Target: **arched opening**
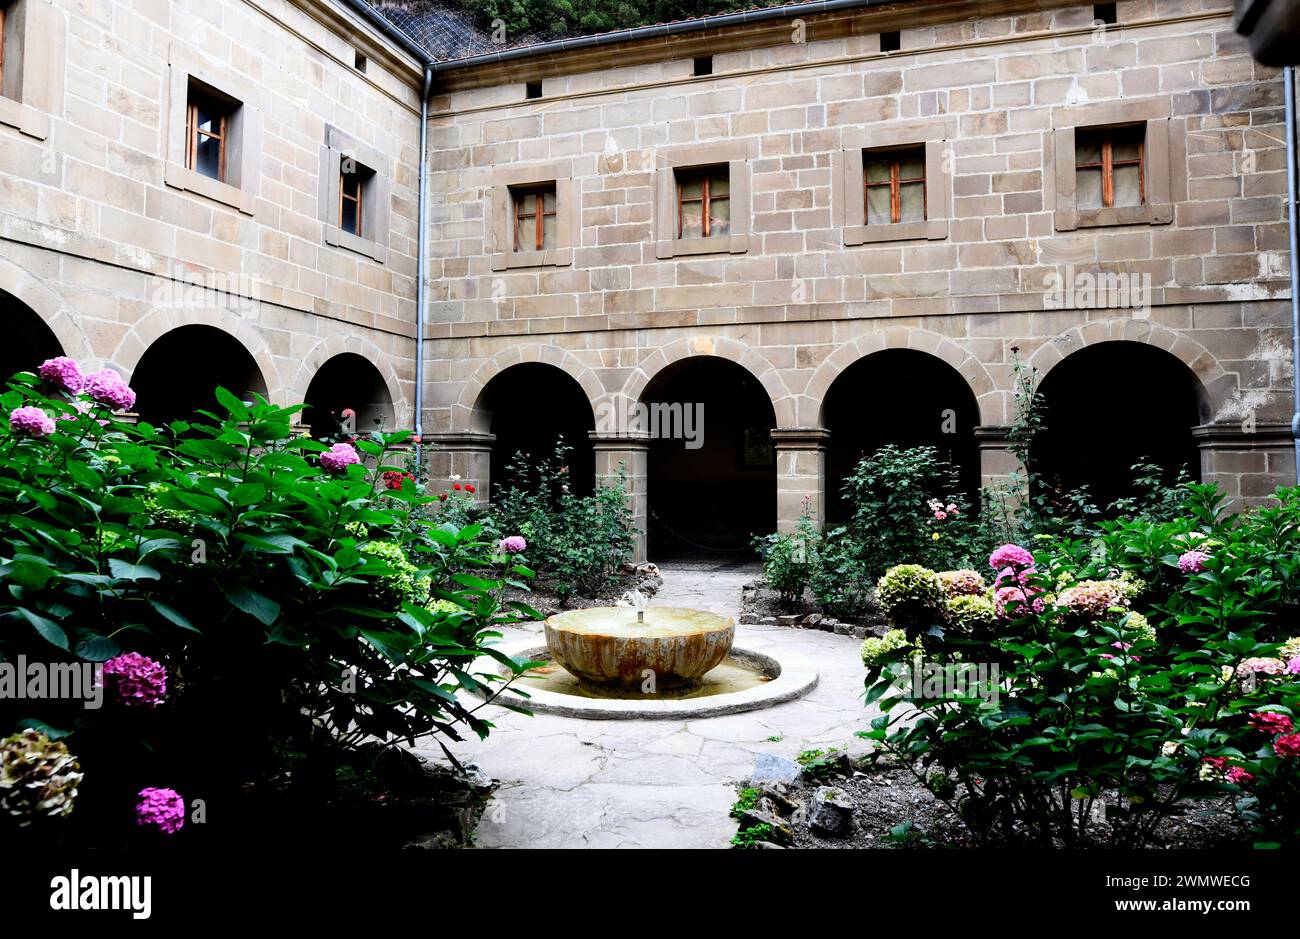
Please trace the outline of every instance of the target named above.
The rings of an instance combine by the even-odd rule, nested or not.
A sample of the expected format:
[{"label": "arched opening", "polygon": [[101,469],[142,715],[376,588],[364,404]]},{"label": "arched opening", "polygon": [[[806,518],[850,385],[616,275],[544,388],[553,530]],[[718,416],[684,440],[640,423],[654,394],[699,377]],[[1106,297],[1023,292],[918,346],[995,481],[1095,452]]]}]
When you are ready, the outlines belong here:
[{"label": "arched opening", "polygon": [[[302,421],[310,427],[312,436],[318,439],[336,436],[343,432],[363,435],[378,431],[393,431],[394,411],[390,393],[382,375],[372,362],[359,354],[347,352],[333,356],[323,364],[313,377],[307,389]],[[350,420],[345,413],[349,409],[354,415]]]},{"label": "arched opening", "polygon": [[974,432],[979,420],[977,400],[964,377],[947,363],[928,353],[907,349],[888,349],[866,356],[844,370],[830,386],[823,403],[823,424],[830,432],[826,455],[826,513],[829,522],[848,522],[853,510],[842,494],[843,483],[861,460],[889,443],[904,450],[929,445],[956,468],[961,491],[974,496],[980,484],[979,452]]},{"label": "arched opening", "polygon": [[1028,462],[1038,487],[1034,495],[1072,492],[1086,486],[1091,502],[1101,508],[1135,493],[1133,466],[1141,462],[1158,465],[1166,482],[1172,481],[1184,467],[1193,481],[1200,478],[1199,456],[1191,428],[1209,419],[1205,395],[1193,372],[1173,355],[1157,347],[1127,340],[1098,343],[1070,354],[1046,373],[1039,386],[1044,428],[1036,435]]},{"label": "arched opening", "polygon": [[144,352],[131,377],[131,384],[137,394],[136,410],[142,421],[159,426],[178,420],[191,420],[199,409],[222,415],[225,411],[216,403],[215,390],[220,385],[246,401],[254,392],[267,396],[267,385],[253,357],[237,339],[216,327],[195,324],[179,327],[161,336]]},{"label": "arched opening", "polygon": [[0,343],[0,381],[6,381],[19,371],[34,372],[44,360],[65,354],[54,333],[38,314],[11,294],[0,290],[0,320],[6,324],[5,342]]},{"label": "arched opening", "polygon": [[545,363],[529,362],[511,366],[498,374],[483,388],[476,406],[481,420],[495,437],[489,467],[491,496],[495,497],[504,486],[528,484],[528,474],[511,471],[518,459],[531,466],[554,456],[558,442],[569,448],[566,460],[572,492],[584,495],[593,492],[595,468],[590,432],[595,428],[592,406],[580,384],[564,370]]},{"label": "arched opening", "polygon": [[771,433],[776,421],[770,397],[759,381],[744,367],[723,358],[704,356],[681,360],[658,373],[642,395],[645,429],[649,431],[647,544],[650,558],[723,555],[751,558],[750,539],[776,530],[776,462]]}]

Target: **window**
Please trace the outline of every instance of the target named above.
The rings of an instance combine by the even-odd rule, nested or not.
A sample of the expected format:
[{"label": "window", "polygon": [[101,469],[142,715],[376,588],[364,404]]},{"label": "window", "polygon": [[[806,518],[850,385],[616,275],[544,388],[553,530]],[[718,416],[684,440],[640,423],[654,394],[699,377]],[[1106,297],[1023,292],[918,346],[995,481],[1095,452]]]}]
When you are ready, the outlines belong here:
[{"label": "window", "polygon": [[228,145],[230,133],[230,119],[235,107],[231,102],[222,99],[191,82],[188,95],[186,133],[187,145],[185,167],[220,182],[227,182]]},{"label": "window", "polygon": [[555,186],[547,186],[535,188],[511,190],[514,213],[514,231],[513,250],[517,252],[550,250],[556,247],[557,207]]},{"label": "window", "polygon": [[368,61],[367,57],[363,54],[356,51],[354,61],[354,66],[357,71],[365,75],[367,69]]},{"label": "window", "polygon": [[696,76],[707,76],[713,74],[713,56],[707,56],[695,57],[693,61],[693,74]]},{"label": "window", "polygon": [[350,158],[342,158],[340,166],[339,203],[338,226],[341,231],[363,238],[371,237],[371,233],[366,230],[366,192],[375,173]]},{"label": "window", "polygon": [[1077,130],[1075,135],[1076,189],[1076,202],[1079,209],[1111,208],[1117,206],[1140,206],[1146,204],[1145,188],[1145,126]]},{"label": "window", "polygon": [[526,99],[536,99],[542,97],[542,80],[530,81],[526,83]]},{"label": "window", "polygon": [[1113,24],[1117,23],[1117,5],[1113,1],[1112,3],[1093,4],[1094,20],[1107,24]]},{"label": "window", "polygon": [[899,224],[924,221],[927,216],[925,148],[921,146],[889,151],[864,153],[865,221],[867,225]]},{"label": "window", "polygon": [[901,34],[898,30],[880,33],[880,47],[882,52],[900,51],[901,47]]},{"label": "window", "polygon": [[678,212],[676,238],[683,239],[723,237],[731,234],[731,202],[729,169],[727,164],[700,168],[679,169],[676,174]]}]

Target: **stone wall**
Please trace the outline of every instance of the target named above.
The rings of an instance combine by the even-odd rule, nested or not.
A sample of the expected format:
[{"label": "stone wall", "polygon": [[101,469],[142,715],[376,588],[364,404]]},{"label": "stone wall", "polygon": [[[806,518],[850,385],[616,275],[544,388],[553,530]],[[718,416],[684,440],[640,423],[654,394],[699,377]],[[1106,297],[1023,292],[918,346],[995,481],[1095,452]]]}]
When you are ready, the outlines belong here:
[{"label": "stone wall", "polygon": [[[996,430],[1014,419],[1011,349],[1044,374],[1073,350],[1112,339],[1148,343],[1183,361],[1202,385],[1202,471],[1248,502],[1295,478],[1289,450],[1290,385],[1282,86],[1278,73],[1253,63],[1230,25],[1230,4],[1221,0],[1143,0],[1118,3],[1118,24],[1097,28],[1090,4],[999,16],[942,24],[901,30],[901,51],[881,53],[870,10],[855,13],[855,34],[818,39],[819,18],[808,18],[800,41],[742,49],[714,36],[713,75],[695,77],[689,56],[618,67],[614,52],[602,71],[563,75],[563,60],[546,61],[541,98],[528,101],[521,81],[446,89],[435,98],[432,135],[430,422],[448,449],[434,461],[484,483],[487,417],[478,396],[491,378],[520,361],[546,361],[574,377],[594,404],[635,401],[658,371],[683,357],[715,354],[748,367],[771,396],[777,423],[779,519],[792,525],[806,496],[822,502],[818,449],[824,394],[841,370],[876,350],[907,347],[935,355],[960,372],[978,400],[986,481],[1014,468]],[[1073,128],[1135,121],[1147,122],[1150,212],[1141,219],[1092,218],[1074,208]],[[867,147],[926,144],[933,226],[908,241],[873,241],[854,219],[852,161]],[[675,256],[663,239],[662,184],[674,163],[729,161],[742,219],[718,253]],[[531,177],[562,180],[560,214],[576,217],[571,246],[543,266],[505,267],[492,217],[493,193]],[[1149,301],[1136,310],[1053,300],[1048,284],[1077,275],[1149,275]],[[645,495],[643,444],[596,431],[603,462],[625,460]]]},{"label": "stone wall", "polygon": [[[174,327],[201,322],[235,336],[254,357],[275,403],[300,402],[315,371],[331,356],[344,351],[358,352],[379,367],[401,426],[411,425],[413,394],[420,69],[337,4],[275,0],[17,0],[31,27],[22,42],[27,63],[41,62],[44,78],[26,82],[19,101],[0,99],[0,287],[50,324],[66,354],[131,375],[149,345]],[[342,246],[329,237],[319,173],[330,141],[383,156],[389,223],[380,236],[384,251]],[[185,84],[191,76],[242,101],[243,129],[236,186],[214,186],[183,167]]]}]

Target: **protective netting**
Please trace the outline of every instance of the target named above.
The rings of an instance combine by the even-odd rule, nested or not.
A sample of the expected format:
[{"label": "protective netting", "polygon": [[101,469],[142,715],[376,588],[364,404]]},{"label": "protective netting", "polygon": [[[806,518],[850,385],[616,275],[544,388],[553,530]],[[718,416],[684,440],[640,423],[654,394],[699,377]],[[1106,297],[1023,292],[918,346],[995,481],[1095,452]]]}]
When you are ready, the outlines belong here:
[{"label": "protective netting", "polygon": [[475,26],[470,15],[462,11],[454,10],[430,0],[368,0],[375,9],[438,60],[462,58],[482,53],[498,51],[515,46],[528,45],[541,40],[537,37],[511,36],[508,42],[494,43],[490,35]]}]

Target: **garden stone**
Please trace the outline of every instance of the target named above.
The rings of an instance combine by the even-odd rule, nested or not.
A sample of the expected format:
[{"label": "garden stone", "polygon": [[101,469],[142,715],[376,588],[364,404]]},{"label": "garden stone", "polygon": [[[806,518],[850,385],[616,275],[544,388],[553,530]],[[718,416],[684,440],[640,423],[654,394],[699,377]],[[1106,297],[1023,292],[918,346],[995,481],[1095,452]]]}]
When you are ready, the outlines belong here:
[{"label": "garden stone", "polygon": [[833,632],[839,635],[847,636],[852,634],[854,627],[850,624],[838,622],[834,623],[832,628]]},{"label": "garden stone", "polygon": [[868,627],[862,626],[855,626],[853,629],[853,634],[855,638],[863,639],[867,638],[869,631]]},{"label": "garden stone", "polygon": [[807,615],[803,619],[803,625],[814,628],[819,628],[821,623],[824,618],[823,614],[814,612]]},{"label": "garden stone", "polygon": [[466,762],[462,764],[464,769],[466,778],[470,786],[479,789],[489,789],[495,787],[495,781],[475,763],[471,762]]},{"label": "garden stone", "polygon": [[760,620],[759,614],[754,613],[741,613],[739,617],[739,623],[743,625],[751,625],[758,624]]},{"label": "garden stone", "polygon": [[788,626],[794,626],[800,624],[802,617],[797,614],[793,614],[789,615],[780,615],[776,617],[776,620],[779,625]]},{"label": "garden stone", "polygon": [[810,828],[817,833],[830,837],[846,837],[851,831],[854,805],[842,790],[829,787],[818,787],[812,796],[812,807],[810,819]]},{"label": "garden stone", "polygon": [[773,849],[784,850],[784,846],[768,841],[759,841],[753,843],[753,847],[760,849]]},{"label": "garden stone", "polygon": [[750,780],[750,785],[755,788],[772,783],[791,784],[798,780],[803,772],[803,768],[795,761],[769,753],[761,752],[755,755],[755,764]]},{"label": "garden stone", "polygon": [[764,616],[759,621],[761,625],[777,625],[777,619],[772,616]]},{"label": "garden stone", "polygon": [[774,805],[776,814],[789,815],[799,808],[799,803],[789,798],[783,791],[784,787],[779,785],[773,786],[763,786],[758,788],[760,800],[765,800]]},{"label": "garden stone", "polygon": [[787,822],[778,816],[762,812],[755,809],[749,809],[742,814],[739,830],[743,831],[759,825],[767,825],[771,830],[771,839],[779,845],[792,845],[794,841],[793,831]]}]

